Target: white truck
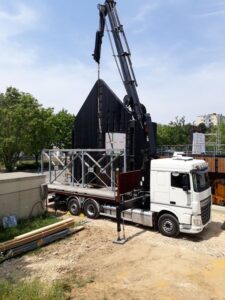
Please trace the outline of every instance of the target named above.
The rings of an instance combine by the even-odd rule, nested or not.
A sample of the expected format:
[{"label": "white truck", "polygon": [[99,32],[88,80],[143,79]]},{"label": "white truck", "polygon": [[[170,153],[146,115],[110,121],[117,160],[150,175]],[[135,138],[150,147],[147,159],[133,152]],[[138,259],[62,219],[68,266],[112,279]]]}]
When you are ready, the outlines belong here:
[{"label": "white truck", "polygon": [[202,160],[196,160],[192,158],[179,155],[175,156],[172,158],[153,160],[151,164],[151,197],[150,195],[151,210],[154,220],[154,213],[156,216],[158,227],[161,233],[174,236],[180,232],[193,233],[200,233],[206,225],[210,222],[211,216],[211,189],[208,176],[208,166],[206,162]]},{"label": "white truck", "polygon": [[[59,203],[65,203],[72,215],[79,215],[82,211],[88,218],[98,218],[100,215],[110,217],[117,218],[118,224],[118,235],[121,230],[120,225],[122,219],[128,221],[150,227],[155,227],[164,235],[172,237],[176,237],[180,232],[195,234],[200,232],[211,222],[211,189],[208,176],[208,166],[206,162],[202,160],[198,160],[178,154],[176,154],[171,158],[152,159],[151,163],[150,176],[150,190],[145,192],[142,188],[142,179],[140,171],[135,171],[118,173],[115,188],[100,187],[96,188],[93,184],[80,182],[60,183],[53,180],[48,186],[49,193],[53,195],[52,201],[55,201],[55,206]],[[94,172],[94,166],[87,168],[87,162],[84,162],[84,167],[89,170],[87,172]],[[71,150],[77,156],[81,150]],[[120,234],[118,238],[120,241]]]}]

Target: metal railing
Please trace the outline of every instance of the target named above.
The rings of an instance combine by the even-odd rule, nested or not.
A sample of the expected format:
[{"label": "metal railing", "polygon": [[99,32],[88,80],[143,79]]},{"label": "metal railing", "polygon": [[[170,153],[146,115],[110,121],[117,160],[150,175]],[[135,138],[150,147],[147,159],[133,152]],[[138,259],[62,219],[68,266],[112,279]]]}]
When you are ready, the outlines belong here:
[{"label": "metal railing", "polygon": [[[41,156],[41,172],[46,174],[48,182],[52,184],[57,182],[70,185],[75,185],[85,187],[89,187],[93,186],[98,187],[103,187],[110,190],[115,190],[117,186],[116,177],[116,171],[126,172],[126,151],[114,149],[76,149],[43,149]],[[47,171],[45,168],[46,162],[48,162],[48,166]]]},{"label": "metal railing", "polygon": [[[192,155],[192,144],[188,144],[184,145],[163,145],[158,147],[157,151],[158,155],[164,156],[168,156],[168,157],[173,155],[173,153],[179,151],[179,152],[183,152],[187,155]],[[221,144],[219,148],[218,149],[218,145],[214,143],[207,143],[205,146],[205,152],[200,154],[214,156],[221,155],[225,155],[225,144]]]}]

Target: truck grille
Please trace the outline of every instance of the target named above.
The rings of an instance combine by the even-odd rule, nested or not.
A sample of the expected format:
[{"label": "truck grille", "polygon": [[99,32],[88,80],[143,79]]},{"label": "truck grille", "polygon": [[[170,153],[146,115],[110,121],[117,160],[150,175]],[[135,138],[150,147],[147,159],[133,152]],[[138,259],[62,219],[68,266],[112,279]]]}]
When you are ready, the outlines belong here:
[{"label": "truck grille", "polygon": [[202,201],[201,202],[201,212],[202,224],[204,225],[210,220],[211,212],[211,196],[207,198]]}]

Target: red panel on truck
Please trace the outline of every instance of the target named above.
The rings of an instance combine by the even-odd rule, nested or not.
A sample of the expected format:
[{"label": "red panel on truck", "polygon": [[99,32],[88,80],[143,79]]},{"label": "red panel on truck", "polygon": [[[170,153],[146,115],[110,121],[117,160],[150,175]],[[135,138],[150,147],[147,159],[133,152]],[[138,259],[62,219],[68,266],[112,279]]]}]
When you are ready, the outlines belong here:
[{"label": "red panel on truck", "polygon": [[120,196],[125,193],[132,191],[132,190],[140,188],[141,172],[141,170],[135,170],[137,171],[132,171],[124,173],[120,173],[118,176],[118,186],[117,197],[118,201],[120,200]]}]

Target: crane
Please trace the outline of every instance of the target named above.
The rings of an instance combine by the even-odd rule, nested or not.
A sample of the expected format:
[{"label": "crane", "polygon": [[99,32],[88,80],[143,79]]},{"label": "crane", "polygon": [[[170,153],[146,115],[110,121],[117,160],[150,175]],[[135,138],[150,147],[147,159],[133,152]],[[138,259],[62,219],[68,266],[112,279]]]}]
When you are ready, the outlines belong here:
[{"label": "crane", "polygon": [[[154,130],[153,125],[150,114],[146,112],[145,106],[140,102],[137,90],[137,83],[132,65],[131,58],[131,53],[124,30],[119,18],[116,7],[116,2],[113,0],[106,0],[104,5],[99,4],[98,6],[100,19],[99,24],[99,29],[96,33],[95,47],[93,56],[95,61],[100,64],[102,42],[104,34],[105,28],[107,26],[106,19],[108,17],[113,38],[117,53],[114,56],[116,60],[119,71],[127,94],[124,98],[124,104],[131,109],[131,112],[134,119],[138,121],[140,125],[144,132],[146,140],[148,145],[147,154],[148,160],[155,156],[156,152],[156,144]],[[111,46],[113,41],[110,38]]]},{"label": "crane", "polygon": [[[142,149],[143,157],[143,165],[142,169],[144,181],[148,185],[144,184],[146,189],[149,185],[150,165],[151,159],[155,157],[156,153],[156,141],[153,124],[150,114],[146,112],[145,106],[140,102],[137,90],[137,83],[132,65],[131,57],[131,53],[124,30],[123,26],[120,22],[116,7],[116,2],[113,0],[106,0],[104,5],[100,4],[98,5],[99,13],[99,29],[96,33],[95,47],[93,56],[98,66],[98,70],[100,70],[101,48],[105,30],[105,27],[109,33],[111,31],[116,50],[115,52],[110,34],[109,37],[115,60],[123,83],[127,94],[124,98],[124,105],[130,108],[134,120],[135,120],[139,123],[143,131],[147,143],[147,149]],[[140,204],[140,200],[141,198],[144,206],[148,197],[139,196],[135,196],[131,199],[123,201],[116,208],[117,227],[118,237],[117,242],[121,243],[120,235],[122,218],[121,220],[121,212],[129,208],[133,208]],[[100,109],[98,113],[99,117],[99,136],[101,140],[101,113]],[[108,16],[110,26],[110,30],[108,29],[107,20]],[[101,97],[98,98],[98,105],[100,108]],[[125,241],[125,234],[122,240]]]}]

